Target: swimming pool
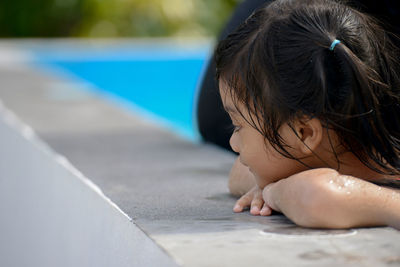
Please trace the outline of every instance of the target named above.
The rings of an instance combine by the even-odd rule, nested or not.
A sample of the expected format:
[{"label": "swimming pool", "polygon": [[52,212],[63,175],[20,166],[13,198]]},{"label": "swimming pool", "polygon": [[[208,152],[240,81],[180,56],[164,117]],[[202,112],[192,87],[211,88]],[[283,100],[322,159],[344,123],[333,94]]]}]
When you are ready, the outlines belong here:
[{"label": "swimming pool", "polygon": [[198,134],[196,128],[196,122],[194,114],[197,90],[203,70],[209,57],[211,42],[203,42],[202,44],[154,41],[147,41],[121,45],[85,46],[72,47],[52,46],[52,48],[35,48],[36,63],[72,74],[94,85],[97,91],[129,102],[134,111],[156,120],[180,135],[193,140],[198,140]]}]

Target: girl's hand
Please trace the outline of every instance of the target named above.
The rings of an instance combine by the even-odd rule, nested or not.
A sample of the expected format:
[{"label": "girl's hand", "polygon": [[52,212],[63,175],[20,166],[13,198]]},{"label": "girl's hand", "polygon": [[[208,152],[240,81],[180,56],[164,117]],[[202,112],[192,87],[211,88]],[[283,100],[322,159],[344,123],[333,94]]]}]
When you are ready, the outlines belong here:
[{"label": "girl's hand", "polygon": [[268,185],[263,190],[263,199],[268,207],[283,213],[295,223],[303,227],[324,228],[346,228],[368,226],[395,225],[388,219],[394,217],[390,214],[398,214],[398,201],[389,205],[389,196],[392,196],[393,190],[380,187],[364,180],[349,176],[342,175],[332,169],[325,168],[323,169],[315,169],[302,172]]},{"label": "girl's hand", "polygon": [[264,213],[262,215],[270,215],[272,211],[269,207],[269,206],[265,204],[262,195],[262,190],[258,186],[254,186],[254,187],[240,198],[236,203],[233,209],[234,212],[242,212],[245,208],[250,207],[250,213],[253,215],[261,215],[260,213],[260,212]]}]

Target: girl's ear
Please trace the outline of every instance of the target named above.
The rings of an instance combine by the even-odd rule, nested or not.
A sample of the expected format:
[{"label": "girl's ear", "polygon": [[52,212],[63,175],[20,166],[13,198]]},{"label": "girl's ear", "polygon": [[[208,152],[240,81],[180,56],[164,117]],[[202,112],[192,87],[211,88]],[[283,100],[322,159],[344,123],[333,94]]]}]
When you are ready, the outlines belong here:
[{"label": "girl's ear", "polygon": [[305,155],[309,155],[313,153],[318,147],[321,143],[323,135],[323,128],[319,119],[314,118],[310,119],[309,117],[304,117],[295,123],[295,129],[299,139],[298,146],[301,152]]}]

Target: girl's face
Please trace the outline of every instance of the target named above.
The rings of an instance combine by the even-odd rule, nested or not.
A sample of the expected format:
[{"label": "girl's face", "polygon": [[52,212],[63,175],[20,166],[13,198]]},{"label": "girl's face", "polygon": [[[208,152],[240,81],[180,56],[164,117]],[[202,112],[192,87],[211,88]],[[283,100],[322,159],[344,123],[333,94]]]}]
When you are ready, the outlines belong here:
[{"label": "girl's face", "polygon": [[[230,144],[233,150],[238,153],[241,163],[248,167],[250,171],[254,174],[257,185],[263,189],[266,185],[307,169],[304,165],[295,160],[287,158],[282,155],[273,148],[259,132],[246,121],[251,121],[247,112],[242,105],[237,106],[245,117],[244,119],[236,108],[228,91],[225,83],[221,80],[219,84],[222,101],[225,109],[228,113],[234,126],[234,130],[230,139]],[[298,141],[297,137],[286,123],[280,128],[280,133],[284,140],[290,147],[292,143]],[[296,157],[296,151],[289,151],[292,155]]]}]

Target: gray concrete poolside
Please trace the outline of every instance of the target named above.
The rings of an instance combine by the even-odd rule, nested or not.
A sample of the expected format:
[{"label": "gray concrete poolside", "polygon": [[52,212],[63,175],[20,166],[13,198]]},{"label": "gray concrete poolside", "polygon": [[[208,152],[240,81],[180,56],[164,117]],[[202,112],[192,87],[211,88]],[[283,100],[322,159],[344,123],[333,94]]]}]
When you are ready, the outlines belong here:
[{"label": "gray concrete poolside", "polygon": [[[151,122],[144,120],[116,102],[80,89],[87,86],[83,81],[59,75],[31,64],[23,43],[14,41],[2,41],[0,45],[0,55],[11,55],[0,60],[0,98],[5,108],[0,111],[0,117],[5,117],[9,110],[35,131],[39,139],[31,141],[49,145],[52,156],[64,155],[73,166],[98,187],[117,209],[117,213],[107,211],[110,202],[96,202],[97,220],[104,221],[106,216],[117,216],[119,212],[128,215],[113,222],[115,235],[111,240],[116,244],[121,236],[121,244],[131,245],[146,259],[138,260],[116,261],[115,265],[125,266],[250,266],[254,265],[293,266],[400,266],[400,231],[385,227],[336,231],[304,229],[296,226],[283,216],[259,217],[252,216],[248,213],[234,214],[232,210],[235,199],[228,194],[227,179],[234,157],[229,153],[209,145],[191,143]],[[20,134],[19,130],[5,120],[4,126],[0,128],[0,138],[10,138],[10,133]],[[15,150],[5,142],[6,150],[0,153],[0,160],[5,162],[10,154],[17,160],[22,148]],[[28,238],[29,226],[13,229],[0,229],[1,237],[7,232],[18,231],[20,236],[7,236],[21,239]],[[12,168],[25,168],[10,164],[0,164],[0,174],[5,175]],[[13,259],[0,253],[0,265],[13,266]],[[77,197],[73,191],[65,190],[66,197],[83,199],[86,191]],[[0,217],[5,218],[13,212],[0,205]],[[71,219],[65,218],[65,224],[60,231],[73,231],[69,224]],[[11,206],[24,197],[9,194]],[[129,231],[130,226],[138,228],[124,239],[124,231]],[[7,247],[9,240],[1,239],[0,247]],[[0,184],[7,185],[7,177],[0,177]],[[92,242],[101,242],[101,236],[96,235]],[[66,262],[64,266],[75,266],[79,261],[73,264]],[[37,189],[47,191],[45,184]],[[63,211],[55,209],[56,214],[63,215]],[[45,212],[36,216],[52,216]],[[90,265],[87,261],[81,261],[83,266]],[[80,204],[75,202],[75,208],[79,210]],[[47,262],[43,259],[37,259],[38,263]],[[77,185],[69,190],[79,190]],[[93,251],[93,248],[87,248],[87,252]],[[88,223],[85,229],[91,229]],[[56,242],[68,242],[63,239]],[[122,253],[114,257],[123,257]],[[51,204],[57,206],[57,202]]]}]

